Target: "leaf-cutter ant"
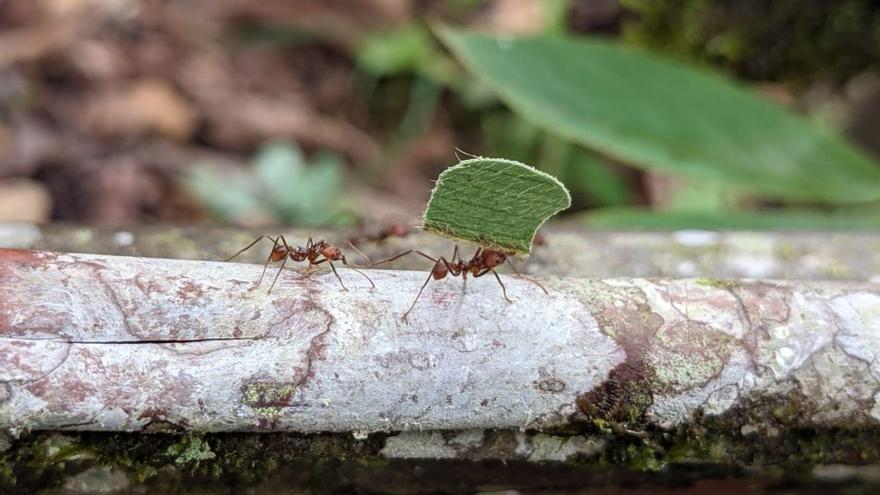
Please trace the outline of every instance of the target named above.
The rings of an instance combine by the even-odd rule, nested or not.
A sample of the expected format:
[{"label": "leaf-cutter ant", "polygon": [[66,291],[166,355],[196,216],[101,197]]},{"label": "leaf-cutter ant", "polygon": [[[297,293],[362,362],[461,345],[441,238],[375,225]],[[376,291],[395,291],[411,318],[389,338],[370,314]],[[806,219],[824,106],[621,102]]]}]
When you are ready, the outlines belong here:
[{"label": "leaf-cutter ant", "polygon": [[431,279],[438,280],[443,279],[450,275],[454,277],[460,276],[465,280],[469,274],[475,279],[492,272],[502,289],[503,297],[509,303],[513,303],[507,295],[506,288],[495,269],[507,261],[517,277],[530,281],[539,287],[547,294],[550,294],[542,285],[535,280],[520,274],[510,260],[512,253],[479,247],[469,260],[465,260],[460,257],[459,248],[456,244],[450,261],[443,257],[435,258],[419,250],[408,250],[394,256],[372,263],[370,267],[389,262],[413,253],[420,255],[434,262],[434,266],[408,310],[400,318],[405,321],[408,315],[415,306],[421,294]]},{"label": "leaf-cutter ant", "polygon": [[[348,263],[346,257],[338,247],[324,240],[313,241],[310,236],[305,247],[290,247],[282,234],[274,238],[268,235],[261,235],[248,245],[224,261],[230,261],[251,248],[264,238],[273,241],[273,247],[268,256],[261,275],[256,285],[260,285],[264,277],[269,263],[283,261],[269,289],[269,293],[274,286],[288,259],[297,262],[308,261],[310,267],[327,262],[344,290],[347,290],[332,261],[339,261],[344,265],[365,277],[375,289],[375,285],[369,276]],[[356,247],[352,245],[355,250],[360,252]]]},{"label": "leaf-cutter ant", "polygon": [[380,243],[391,237],[406,237],[412,232],[412,228],[402,223],[392,223],[375,232],[369,233],[363,233],[351,238],[348,242],[351,244],[359,244],[371,242]]}]

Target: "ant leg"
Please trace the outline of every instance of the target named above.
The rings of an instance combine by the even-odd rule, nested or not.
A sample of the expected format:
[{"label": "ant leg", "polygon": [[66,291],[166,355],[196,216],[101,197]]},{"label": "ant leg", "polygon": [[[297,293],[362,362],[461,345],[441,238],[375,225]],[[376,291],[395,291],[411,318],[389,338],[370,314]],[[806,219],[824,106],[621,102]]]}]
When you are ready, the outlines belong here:
[{"label": "ant leg", "polygon": [[[278,245],[278,236],[274,240],[272,249],[269,254],[265,263],[260,277],[257,283],[257,286],[261,285],[263,279],[267,270],[267,268]],[[284,260],[286,261],[286,255]],[[283,262],[282,265],[283,267]],[[274,281],[273,284],[274,286]],[[270,290],[271,292],[271,287]]]},{"label": "ant leg", "polygon": [[378,261],[370,264],[369,267],[373,267],[382,264],[390,262],[403,257],[410,254],[414,252],[413,250],[408,250],[393,256]]},{"label": "ant leg", "polygon": [[501,280],[500,277],[496,271],[492,270],[490,270],[492,274],[493,274],[500,285],[502,289],[504,299],[509,303],[513,303],[512,302],[507,295],[505,286]]},{"label": "ant leg", "polygon": [[306,273],[305,272],[304,278],[310,278],[313,273],[315,273],[314,267],[328,261],[326,258],[315,261],[310,261],[305,269]]},{"label": "ant leg", "polygon": [[454,247],[453,255],[451,260],[452,260],[453,264],[458,258],[459,260],[460,256],[459,246],[456,244]]},{"label": "ant leg", "polygon": [[420,251],[416,250],[408,250],[393,256],[373,263],[368,267],[371,267],[390,262],[410,254],[415,253],[420,255],[436,263],[438,260]]},{"label": "ant leg", "polygon": [[[370,283],[373,288],[377,288],[372,280],[372,279],[359,269],[348,263],[344,255],[343,256],[341,260],[343,264],[344,265],[349,268],[365,277]],[[331,265],[332,267],[332,263],[330,263]]]},{"label": "ant leg", "polygon": [[367,260],[368,265],[366,266],[372,266],[372,263],[370,259],[365,253],[355,246],[356,245],[349,240],[348,243],[350,247]]},{"label": "ant leg", "polygon": [[416,304],[420,296],[424,289],[431,280],[433,275],[434,274],[430,273],[418,292],[416,297],[406,312],[401,317],[402,321],[407,321],[408,314],[412,311]]},{"label": "ant leg", "polygon": [[446,267],[448,272],[455,276],[457,275],[453,269],[453,268],[449,261],[447,261],[444,257],[440,257],[439,261],[442,261]]},{"label": "ant leg", "polygon": [[505,260],[511,267],[516,276],[523,279],[531,282],[537,286],[545,292],[545,294],[549,295],[549,291],[536,280],[530,277],[524,276],[520,274],[513,263],[512,263],[509,258]]},{"label": "ant leg", "polygon": [[282,272],[288,258],[286,257],[285,257],[279,269],[276,274],[270,287],[268,292],[271,293],[271,291],[276,283],[281,273]]},{"label": "ant leg", "polygon": [[289,245],[283,235],[279,234],[278,237],[288,252],[293,250],[291,248]]},{"label": "ant leg", "polygon": [[328,259],[324,259],[317,263],[314,264],[317,264],[326,261],[330,266],[334,274],[339,281],[340,285],[342,286],[343,290],[348,290],[345,286],[333,263]]},{"label": "ant leg", "polygon": [[500,285],[502,289],[504,299],[509,303],[514,302],[508,298],[506,291],[506,288],[497,272],[492,268],[484,268],[483,270],[473,275],[473,278],[478,278],[483,276],[489,273],[493,274]]},{"label": "ant leg", "polygon": [[273,238],[270,236],[265,234],[258,237],[244,248],[240,250],[230,257],[222,260],[223,261],[230,261],[243,253],[251,248],[261,240],[265,238],[273,241],[276,247],[278,242],[277,238]]}]

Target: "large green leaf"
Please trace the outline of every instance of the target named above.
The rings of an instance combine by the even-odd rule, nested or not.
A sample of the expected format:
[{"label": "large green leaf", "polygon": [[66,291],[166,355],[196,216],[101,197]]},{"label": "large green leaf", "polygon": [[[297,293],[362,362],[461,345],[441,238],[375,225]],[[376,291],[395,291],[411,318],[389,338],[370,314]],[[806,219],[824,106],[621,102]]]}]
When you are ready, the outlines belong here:
[{"label": "large green leaf", "polygon": [[584,216],[588,225],[595,228],[606,229],[666,230],[683,229],[736,230],[742,229],[755,230],[880,230],[880,211],[851,211],[832,213],[825,213],[806,210],[787,210],[775,212],[748,213],[700,212],[658,212],[637,208],[606,208],[594,211]]},{"label": "large green leaf", "polygon": [[659,169],[696,178],[739,184],[761,194],[790,198],[843,202],[880,200],[880,167],[837,136],[814,127],[785,110],[720,77],[649,54],[604,41],[557,37],[503,38],[439,28],[441,37],[468,69],[496,90],[502,99],[527,118],[554,131],[638,166]]},{"label": "large green leaf", "polygon": [[450,238],[524,256],[529,253],[534,235],[539,226],[551,216],[569,206],[571,201],[569,193],[559,181],[550,175],[518,162],[504,159],[482,157],[464,161],[443,171],[438,178],[425,212],[423,226],[424,230]]}]

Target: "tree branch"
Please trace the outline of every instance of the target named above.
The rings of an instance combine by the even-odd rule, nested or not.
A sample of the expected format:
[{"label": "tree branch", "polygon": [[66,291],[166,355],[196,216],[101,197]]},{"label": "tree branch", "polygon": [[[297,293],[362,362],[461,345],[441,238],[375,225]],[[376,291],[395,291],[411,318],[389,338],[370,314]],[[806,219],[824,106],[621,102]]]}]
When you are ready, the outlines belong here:
[{"label": "tree branch", "polygon": [[880,356],[880,287],[870,283],[639,279],[596,280],[541,278],[549,296],[528,281],[502,276],[514,303],[506,303],[494,278],[468,280],[465,293],[460,279],[431,282],[406,323],[399,320],[425,278],[425,272],[370,271],[376,290],[352,270],[339,269],[349,291],[342,290],[332,273],[285,270],[272,293],[253,286],[263,268],[258,265],[8,250],[0,250],[0,427],[13,429],[140,430],[162,425],[197,431],[263,430],[355,432],[396,430],[513,428],[548,430],[584,425],[638,437],[639,432],[678,428],[709,417],[725,419],[724,428],[785,430],[818,425],[824,427],[877,426],[880,416],[877,400]]}]

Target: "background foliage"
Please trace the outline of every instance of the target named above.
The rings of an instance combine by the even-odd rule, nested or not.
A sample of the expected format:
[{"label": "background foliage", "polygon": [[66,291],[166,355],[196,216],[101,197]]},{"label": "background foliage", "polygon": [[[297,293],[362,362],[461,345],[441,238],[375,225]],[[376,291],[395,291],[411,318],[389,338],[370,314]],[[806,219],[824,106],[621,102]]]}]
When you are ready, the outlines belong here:
[{"label": "background foliage", "polygon": [[414,0],[213,2],[198,0],[186,3],[131,0],[9,1],[0,4],[0,219],[65,220],[107,223],[220,221],[246,224],[343,225],[403,220],[416,224],[438,172],[457,161],[455,149],[530,163],[560,178],[574,195],[568,219],[605,227],[869,228],[875,226],[880,135],[880,7],[868,0],[811,3],[811,9],[796,1],[661,0],[467,0],[420,2]]}]

